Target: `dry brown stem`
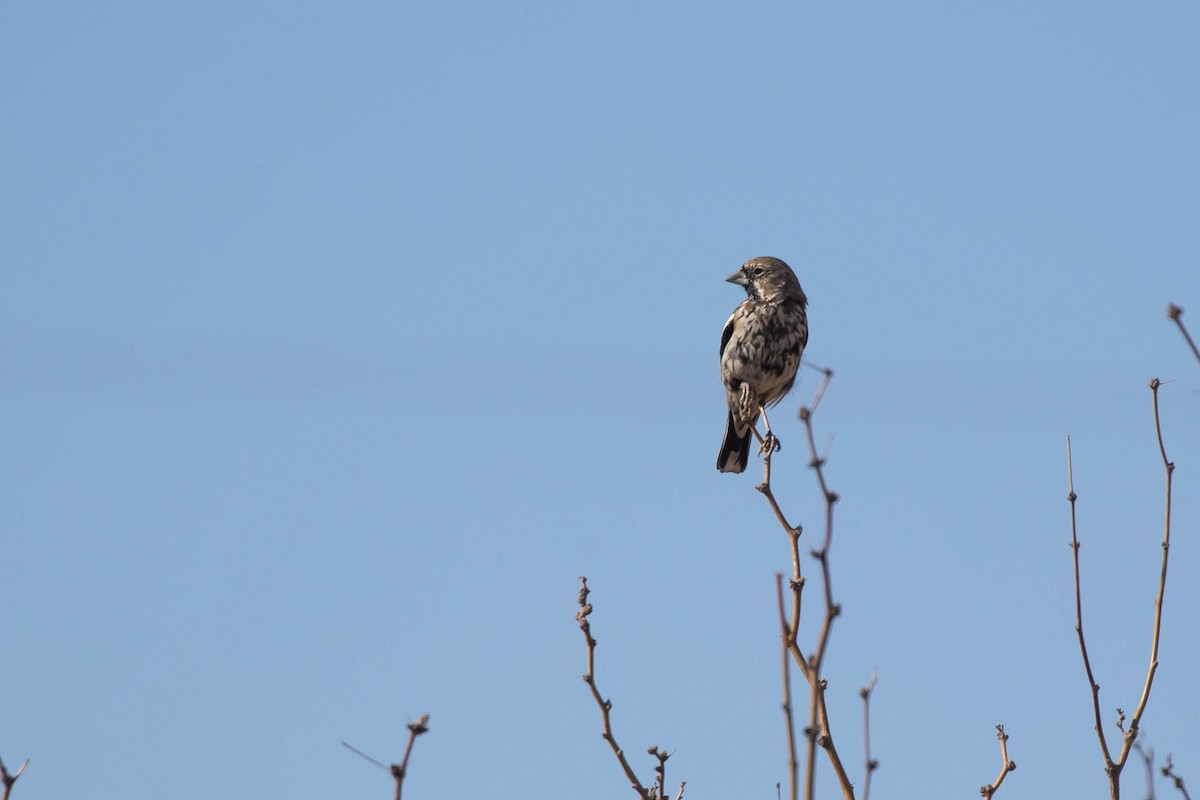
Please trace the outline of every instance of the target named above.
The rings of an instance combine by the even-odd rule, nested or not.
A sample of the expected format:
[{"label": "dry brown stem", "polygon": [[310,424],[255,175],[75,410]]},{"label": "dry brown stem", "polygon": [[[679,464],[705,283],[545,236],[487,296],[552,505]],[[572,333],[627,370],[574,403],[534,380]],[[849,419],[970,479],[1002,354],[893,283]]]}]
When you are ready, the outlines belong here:
[{"label": "dry brown stem", "polygon": [[1016,764],[1008,758],[1007,747],[1008,736],[1005,732],[1003,725],[997,725],[997,738],[1000,743],[1002,766],[999,774],[994,783],[985,785],[980,788],[980,794],[986,800],[990,800],[999,789],[1008,773],[1016,770]]},{"label": "dry brown stem", "polygon": [[0,760],[0,778],[3,784],[3,791],[0,795],[0,800],[8,800],[10,796],[12,788],[16,781],[21,775],[29,763],[28,757],[15,772],[10,774],[2,760]]},{"label": "dry brown stem", "polygon": [[1173,464],[1166,455],[1161,429],[1158,394],[1161,383],[1156,377],[1149,382],[1152,393],[1155,428],[1158,446],[1165,473],[1165,505],[1160,576],[1155,603],[1155,611],[1149,663],[1139,702],[1126,728],[1124,711],[1118,709],[1118,727],[1122,733],[1122,743],[1117,758],[1112,758],[1101,720],[1099,690],[1088,655],[1083,631],[1078,541],[1075,510],[1077,497],[1073,485],[1073,467],[1068,436],[1069,503],[1071,508],[1072,546],[1074,557],[1075,597],[1076,603],[1076,629],[1093,703],[1095,727],[1110,787],[1110,800],[1120,800],[1120,776],[1139,733],[1141,720],[1147,705],[1155,674],[1157,670],[1163,606],[1169,554],[1171,518]]},{"label": "dry brown stem", "polygon": [[865,761],[862,800],[869,800],[870,787],[872,774],[878,767],[878,761],[871,758],[870,749],[870,717],[869,712],[871,695],[877,682],[877,676],[873,673],[870,681],[859,691],[863,702],[864,759]]},{"label": "dry brown stem", "polygon": [[415,722],[410,721],[407,725],[410,734],[401,762],[389,765],[384,764],[344,741],[340,742],[343,746],[370,762],[390,772],[395,780],[394,800],[401,800],[402,786],[415,739],[428,731],[429,714],[424,714]]},{"label": "dry brown stem", "polygon": [[[651,746],[648,750],[649,754],[653,756],[658,760],[658,764],[655,768],[656,776],[654,787],[651,794],[652,800],[664,800],[667,796],[665,790],[665,762],[674,754],[662,750],[656,746]],[[681,800],[686,786],[686,781],[682,781],[675,800]]]},{"label": "dry brown stem", "polygon": [[778,610],[781,628],[782,679],[783,695],[783,709],[785,717],[788,748],[788,768],[790,793],[789,800],[798,800],[798,766],[794,719],[791,698],[790,668],[789,661],[792,636],[783,598],[783,573],[776,573],[776,589]]},{"label": "dry brown stem", "polygon": [[1188,331],[1182,320],[1183,308],[1171,302],[1168,307],[1167,312],[1168,318],[1175,322],[1197,360],[1200,361],[1200,351]]},{"label": "dry brown stem", "polygon": [[1154,781],[1154,753],[1153,749],[1144,749],[1139,741],[1134,744],[1134,749],[1142,759],[1145,770],[1146,784],[1146,800],[1156,800],[1156,795]]},{"label": "dry brown stem", "polygon": [[[658,776],[653,792],[645,787],[639,780],[618,744],[613,733],[610,716],[612,702],[603,698],[597,687],[595,677],[595,649],[598,643],[591,634],[588,618],[594,608],[586,601],[590,593],[586,577],[580,576],[581,586],[578,597],[579,609],[576,615],[576,619],[585,637],[587,656],[587,672],[582,676],[600,710],[602,721],[602,736],[611,748],[631,786],[642,800],[658,800],[663,797],[661,788],[665,782],[665,762],[669,754],[661,754],[657,747],[652,747],[649,752],[659,758]],[[678,797],[682,797],[684,784],[681,784]]]},{"label": "dry brown stem", "polygon": [[[810,551],[821,567],[825,604],[825,613],[815,648],[807,657],[798,645],[802,589],[805,582],[800,569],[799,539],[803,528],[789,524],[774,495],[771,485],[771,463],[773,451],[769,450],[764,453],[764,481],[755,488],[764,495],[789,540],[793,571],[790,586],[792,593],[792,612],[783,632],[787,652],[809,685],[809,719],[804,731],[807,742],[805,757],[805,799],[812,800],[815,794],[816,752],[818,746],[825,751],[846,800],[853,800],[854,789],[836,748],[830,726],[825,699],[826,681],[820,674],[829,642],[833,621],[840,613],[840,606],[833,601],[829,556],[833,526],[833,507],[839,497],[828,488],[823,469],[826,460],[817,452],[812,424],[812,417],[832,378],[832,370],[817,367],[824,376],[811,405],[800,409],[799,418],[804,422],[810,454],[809,466],[815,471],[825,506],[825,531],[821,546]],[[798,790],[793,779],[791,798],[797,798]],[[781,625],[789,617],[781,608]],[[790,687],[786,687],[788,705],[790,710]]]},{"label": "dry brown stem", "polygon": [[1161,768],[1161,774],[1172,781],[1175,788],[1179,790],[1185,800],[1191,800],[1190,796],[1185,786],[1182,778],[1174,770],[1171,754],[1168,754],[1165,765]]},{"label": "dry brown stem", "polygon": [[1099,700],[1099,686],[1095,680],[1087,650],[1082,620],[1081,585],[1079,559],[1080,546],[1077,535],[1076,508],[1077,495],[1073,485],[1073,463],[1070,438],[1067,436],[1068,458],[1069,492],[1067,498],[1070,504],[1071,514],[1071,528],[1072,534],[1071,547],[1073,551],[1076,616],[1075,628],[1077,635],[1093,703],[1094,725],[1106,767],[1112,763],[1103,729]]}]

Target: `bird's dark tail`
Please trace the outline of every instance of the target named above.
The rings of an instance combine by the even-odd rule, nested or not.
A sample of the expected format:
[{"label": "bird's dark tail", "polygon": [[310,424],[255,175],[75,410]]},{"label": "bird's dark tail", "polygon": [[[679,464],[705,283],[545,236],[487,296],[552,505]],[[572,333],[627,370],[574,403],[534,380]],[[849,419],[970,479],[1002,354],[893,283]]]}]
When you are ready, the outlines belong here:
[{"label": "bird's dark tail", "polygon": [[717,460],[717,469],[721,472],[741,473],[747,468],[750,448],[750,426],[745,426],[743,433],[739,436],[731,409],[727,418],[727,425],[725,434]]}]

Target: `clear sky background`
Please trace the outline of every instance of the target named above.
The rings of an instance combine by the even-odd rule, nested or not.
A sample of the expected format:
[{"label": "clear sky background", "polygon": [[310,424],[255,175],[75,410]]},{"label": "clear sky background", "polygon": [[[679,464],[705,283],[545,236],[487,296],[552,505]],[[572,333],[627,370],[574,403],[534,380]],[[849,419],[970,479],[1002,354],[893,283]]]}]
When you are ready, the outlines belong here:
[{"label": "clear sky background", "polygon": [[[1175,300],[1200,331],[1200,13],[1193,2],[750,2],[341,2],[9,3],[0,15],[0,751],[10,767],[33,758],[14,798],[387,798],[392,779],[338,745],[344,739],[385,762],[400,759],[408,720],[429,711],[432,731],[416,744],[405,797],[632,796],[601,736],[574,617],[578,574],[591,578],[601,689],[613,698],[617,736],[648,781],[652,743],[674,750],[668,780],[688,779],[688,798],[772,798],[785,773],[773,573],[789,568],[786,538],[754,487],[762,472],[723,476],[713,468],[726,414],[716,358],[721,327],[742,294],[722,280],[751,255],[790,261],[811,299],[809,359],[836,372],[815,421],[838,504],[833,559],[839,618],[826,665],[836,738],[855,775],[862,771],[859,687],[878,669],[872,728],[876,797],[971,797],[1000,767],[993,725],[1004,722],[1018,767],[1000,797],[1093,798],[1107,791],[1074,633],[1065,437],[1074,438],[1087,622],[1107,725],[1136,704],[1145,672],[1160,552],[1163,481],[1146,381],[1161,377],[1164,436],[1176,469],[1176,521],[1160,666],[1144,725],[1150,745],[1199,785],[1200,368],[1163,312]],[[794,409],[811,398],[820,376],[809,370],[773,419],[782,441],[775,486],[789,515],[819,533],[823,511]],[[1141,796],[1143,773],[1133,764],[1125,788]]]}]

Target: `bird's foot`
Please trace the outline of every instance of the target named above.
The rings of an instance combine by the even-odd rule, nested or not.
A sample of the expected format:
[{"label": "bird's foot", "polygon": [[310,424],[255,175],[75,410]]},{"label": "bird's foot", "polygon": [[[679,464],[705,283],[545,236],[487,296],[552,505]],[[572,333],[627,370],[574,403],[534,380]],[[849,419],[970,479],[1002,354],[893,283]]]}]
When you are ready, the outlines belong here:
[{"label": "bird's foot", "polygon": [[770,454],[781,450],[781,442],[772,432],[768,431],[762,440],[758,453],[760,456],[765,453]]}]

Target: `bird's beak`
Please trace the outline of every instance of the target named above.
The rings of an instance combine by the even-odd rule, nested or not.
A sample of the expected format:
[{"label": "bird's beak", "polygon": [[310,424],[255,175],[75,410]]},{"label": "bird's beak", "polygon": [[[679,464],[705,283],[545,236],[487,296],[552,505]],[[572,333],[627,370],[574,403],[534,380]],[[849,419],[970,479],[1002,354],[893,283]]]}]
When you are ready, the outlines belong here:
[{"label": "bird's beak", "polygon": [[749,281],[743,270],[739,268],[738,270],[726,278],[726,282],[733,283],[745,287],[748,285]]}]

